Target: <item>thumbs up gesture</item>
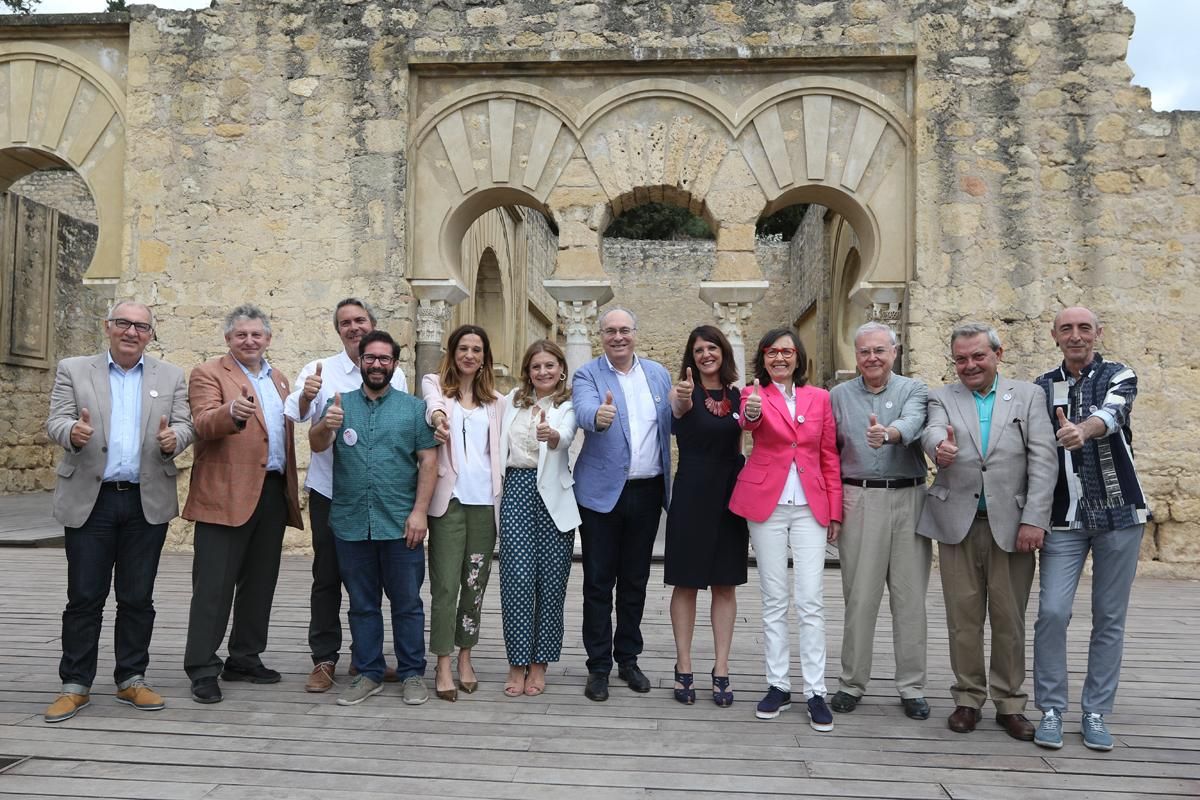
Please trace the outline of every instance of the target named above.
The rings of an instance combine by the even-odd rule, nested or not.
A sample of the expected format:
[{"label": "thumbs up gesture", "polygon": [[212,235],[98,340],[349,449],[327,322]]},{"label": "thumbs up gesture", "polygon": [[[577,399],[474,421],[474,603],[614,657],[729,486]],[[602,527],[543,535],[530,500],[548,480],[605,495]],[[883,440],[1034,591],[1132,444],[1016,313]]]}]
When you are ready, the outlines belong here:
[{"label": "thumbs up gesture", "polygon": [[70,440],[73,447],[80,449],[84,447],[88,442],[93,434],[94,430],[90,423],[90,414],[88,409],[85,407],[81,409],[79,420],[72,427],[70,433]]},{"label": "thumbs up gesture", "polygon": [[339,393],[335,395],[331,404],[327,409],[324,418],[325,423],[328,428],[333,430],[340,429],[343,423],[344,417],[344,410],[341,404],[341,395]]},{"label": "thumbs up gesture", "polygon": [[559,440],[559,434],[552,426],[548,424],[545,411],[541,409],[540,414],[536,427],[536,439],[540,442],[547,442],[551,448],[556,448]]},{"label": "thumbs up gesture", "polygon": [[240,424],[244,424],[254,413],[255,407],[255,397],[244,383],[241,387],[241,395],[231,403],[231,413],[235,421]]},{"label": "thumbs up gesture", "polygon": [[872,413],[869,417],[869,424],[866,430],[866,438],[868,445],[872,448],[877,449],[883,446],[887,440],[887,427],[879,423],[876,415]]},{"label": "thumbs up gesture", "polygon": [[435,440],[441,445],[445,445],[449,443],[450,437],[450,431],[448,417],[445,412],[440,410],[433,413],[434,431]]},{"label": "thumbs up gesture", "polygon": [[687,367],[685,371],[685,377],[677,382],[674,387],[674,399],[681,403],[685,403],[690,406],[694,389],[694,382],[691,367]]},{"label": "thumbs up gesture", "polygon": [[1081,449],[1087,438],[1081,425],[1074,424],[1067,418],[1062,407],[1056,407],[1056,414],[1059,427],[1055,434],[1058,444],[1068,450],[1072,451]]},{"label": "thumbs up gesture", "polygon": [[156,436],[161,452],[165,455],[174,455],[177,445],[176,435],[169,425],[169,419],[165,414],[160,417],[159,427]]},{"label": "thumbs up gesture", "polygon": [[302,398],[310,403],[315,399],[321,388],[322,384],[322,362],[318,361],[316,365],[315,372],[311,374],[305,379],[302,391]]},{"label": "thumbs up gesture", "polygon": [[939,467],[947,467],[954,463],[958,450],[955,439],[955,435],[953,427],[947,423],[946,428],[946,438],[939,442],[935,449],[935,460]]},{"label": "thumbs up gesture", "polygon": [[607,430],[611,425],[616,416],[617,411],[611,391],[606,391],[604,403],[597,409],[595,417],[595,426],[599,431]]},{"label": "thumbs up gesture", "polygon": [[751,394],[746,398],[744,410],[747,420],[754,421],[760,418],[762,407],[760,392],[760,384],[758,378],[753,381]]}]

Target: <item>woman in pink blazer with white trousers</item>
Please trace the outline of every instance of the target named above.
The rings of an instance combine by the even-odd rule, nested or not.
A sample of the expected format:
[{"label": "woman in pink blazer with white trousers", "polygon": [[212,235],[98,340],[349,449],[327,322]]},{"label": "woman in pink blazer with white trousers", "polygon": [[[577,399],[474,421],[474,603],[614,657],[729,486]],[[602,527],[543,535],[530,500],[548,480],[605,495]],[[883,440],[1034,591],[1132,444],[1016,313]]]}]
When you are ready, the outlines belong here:
[{"label": "woman in pink blazer with white trousers", "polygon": [[826,649],[823,610],[822,582],[826,542],[836,542],[842,514],[842,489],[833,415],[828,391],[806,385],[807,357],[802,343],[792,330],[785,328],[769,331],[759,343],[754,363],[755,382],[742,390],[740,424],[752,433],[753,451],[739,474],[729,508],[747,519],[760,579],[768,692],[757,706],[756,717],[770,720],[791,706],[787,570],[789,550],[794,566],[794,601],[798,616],[801,667],[810,725],[817,731],[833,730],[832,716],[825,702]]},{"label": "woman in pink blazer with white trousers", "polygon": [[[422,392],[427,408],[427,419],[438,441],[438,479],[429,508],[429,563],[431,604],[429,649],[436,655],[435,692],[439,698],[454,702],[459,688],[470,694],[479,686],[471,662],[471,650],[478,641],[480,614],[495,546],[503,476],[499,438],[505,403],[494,389],[492,354],[486,332],[476,325],[463,325],[451,332],[439,372],[422,377]],[[459,647],[457,687],[451,672],[451,655],[455,646]]]}]

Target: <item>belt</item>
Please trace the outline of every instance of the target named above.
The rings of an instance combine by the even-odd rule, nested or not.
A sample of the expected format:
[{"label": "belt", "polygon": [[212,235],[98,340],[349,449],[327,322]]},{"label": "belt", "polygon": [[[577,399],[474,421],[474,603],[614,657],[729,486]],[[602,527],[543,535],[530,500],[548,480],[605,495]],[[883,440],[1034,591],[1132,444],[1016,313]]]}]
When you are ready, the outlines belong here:
[{"label": "belt", "polygon": [[106,488],[117,491],[122,492],[139,489],[139,484],[135,482],[125,481],[117,480],[119,481],[107,481],[102,483],[102,488]]},{"label": "belt", "polygon": [[918,478],[888,479],[856,479],[842,477],[842,484],[857,486],[861,488],[880,489],[891,489],[908,488],[923,484],[927,481],[924,477]]}]

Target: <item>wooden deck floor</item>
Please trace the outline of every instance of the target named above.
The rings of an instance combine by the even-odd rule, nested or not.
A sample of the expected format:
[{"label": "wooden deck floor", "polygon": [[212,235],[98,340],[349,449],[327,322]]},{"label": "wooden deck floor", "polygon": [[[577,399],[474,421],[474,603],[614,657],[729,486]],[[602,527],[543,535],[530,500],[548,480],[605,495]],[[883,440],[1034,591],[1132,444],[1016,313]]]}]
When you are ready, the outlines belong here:
[{"label": "wooden deck floor", "polygon": [[[396,687],[352,709],[335,705],[336,694],[305,694],[308,559],[285,556],[266,661],[285,675],[277,686],[224,685],[225,702],[211,707],[192,703],[181,665],[189,594],[190,556],[164,554],[158,585],[158,614],[150,679],[167,698],[167,710],[141,713],[112,700],[111,615],[108,611],[92,705],[71,721],[50,726],[40,716],[57,689],[60,617],[65,595],[65,565],[61,550],[6,548],[1,562],[0,653],[8,679],[0,688],[0,757],[23,757],[0,775],[0,797],[203,798],[510,798],[858,797],[955,799],[1200,797],[1200,638],[1193,627],[1200,616],[1200,583],[1140,579],[1134,590],[1121,695],[1109,722],[1118,744],[1108,755],[1086,750],[1078,737],[1078,713],[1068,714],[1066,746],[1057,753],[1008,739],[988,716],[974,735],[957,735],[946,729],[950,679],[940,590],[936,574],[930,591],[930,720],[918,723],[904,718],[891,685],[890,623],[885,609],[880,620],[873,692],[853,715],[836,715],[833,733],[813,732],[799,706],[771,722],[756,721],[752,706],[764,688],[756,581],[742,589],[732,671],[738,702],[722,710],[703,699],[691,708],[675,704],[669,691],[674,654],[661,568],[656,566],[644,626],[647,648],[640,662],[657,686],[650,695],[636,695],[615,680],[611,701],[597,705],[583,698],[584,660],[579,635],[579,566],[571,577],[566,648],[543,697],[509,700],[501,692],[505,669],[497,591],[490,591],[476,663],[482,682],[479,692],[452,704],[433,699],[421,707],[403,706]],[[831,692],[835,685],[842,616],[838,571],[825,571]],[[1087,630],[1083,623],[1071,632],[1072,701],[1077,701]],[[710,667],[703,608],[695,651],[697,674]],[[1086,620],[1086,585],[1076,618]]]}]

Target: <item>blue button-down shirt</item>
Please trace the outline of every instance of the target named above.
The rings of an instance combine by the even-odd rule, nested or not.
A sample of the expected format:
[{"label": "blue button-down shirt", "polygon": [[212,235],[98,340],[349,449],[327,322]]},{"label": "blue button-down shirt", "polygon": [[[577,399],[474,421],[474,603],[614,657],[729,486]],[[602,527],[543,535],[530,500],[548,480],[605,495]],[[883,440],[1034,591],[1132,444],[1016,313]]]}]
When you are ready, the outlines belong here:
[{"label": "blue button-down shirt", "polygon": [[[986,395],[978,392],[972,392],[975,401],[980,427],[981,459],[986,459],[989,444],[991,421],[995,403],[995,393],[998,382],[998,373]],[[986,510],[986,499],[985,494],[981,492],[980,499],[978,506],[980,510]]]},{"label": "blue button-down shirt", "polygon": [[265,358],[258,375],[253,374],[240,361],[236,362],[250,380],[262,409],[268,433],[268,449],[267,470],[281,473],[285,471],[286,455],[285,426],[283,400],[274,384],[272,376],[273,370]]},{"label": "blue button-down shirt", "polygon": [[144,366],[144,360],[140,359],[130,370],[125,370],[116,363],[108,352],[108,373],[110,389],[111,410],[107,448],[107,455],[103,481],[139,482],[141,438],[141,396]]}]

